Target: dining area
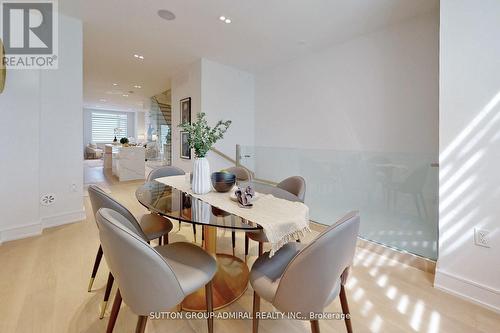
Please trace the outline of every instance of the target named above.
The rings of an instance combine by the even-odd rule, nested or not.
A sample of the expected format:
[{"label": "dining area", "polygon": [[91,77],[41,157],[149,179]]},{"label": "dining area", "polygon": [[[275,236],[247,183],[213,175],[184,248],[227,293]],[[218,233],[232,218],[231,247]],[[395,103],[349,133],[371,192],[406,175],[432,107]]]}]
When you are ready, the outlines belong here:
[{"label": "dining area", "polygon": [[[275,185],[256,181],[249,170],[238,165],[212,174],[212,187],[208,193],[193,193],[191,174],[172,166],[163,166],[152,171],[144,184],[136,186],[134,199],[148,212],[137,218],[124,204],[96,186],[89,186],[88,193],[98,231],[100,243],[91,273],[88,292],[95,293],[93,285],[98,273],[103,274],[100,263],[105,261],[109,271],[100,309],[100,320],[107,320],[106,332],[116,332],[115,326],[124,307],[136,316],[135,332],[148,332],[147,326],[159,321],[192,318],[202,319],[207,325],[202,331],[214,332],[230,318],[240,321],[251,321],[251,332],[267,331],[268,320],[281,318],[309,322],[310,332],[320,332],[320,319],[334,319],[343,321],[347,332],[353,332],[345,286],[353,262],[360,220],[356,212],[349,212],[337,222],[319,232],[311,230],[308,207],[304,202],[306,191],[306,182],[301,176],[292,176]],[[335,301],[339,302],[341,310],[334,314],[323,310]],[[235,310],[233,305],[248,301],[252,311]],[[174,236],[182,230],[190,235],[178,242]],[[113,285],[116,290],[114,300],[110,298]],[[108,302],[112,307],[107,315]]]}]

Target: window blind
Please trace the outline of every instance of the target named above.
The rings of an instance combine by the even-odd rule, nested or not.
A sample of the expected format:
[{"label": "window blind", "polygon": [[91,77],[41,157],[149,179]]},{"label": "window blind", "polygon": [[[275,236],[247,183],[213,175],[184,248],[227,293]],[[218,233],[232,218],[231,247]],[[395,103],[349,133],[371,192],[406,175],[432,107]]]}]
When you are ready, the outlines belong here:
[{"label": "window blind", "polygon": [[92,112],[92,141],[98,143],[107,143],[112,142],[115,136],[115,130],[117,127],[119,129],[119,133],[116,134],[118,140],[123,137],[128,137],[127,128],[127,114],[116,114],[97,112]]}]

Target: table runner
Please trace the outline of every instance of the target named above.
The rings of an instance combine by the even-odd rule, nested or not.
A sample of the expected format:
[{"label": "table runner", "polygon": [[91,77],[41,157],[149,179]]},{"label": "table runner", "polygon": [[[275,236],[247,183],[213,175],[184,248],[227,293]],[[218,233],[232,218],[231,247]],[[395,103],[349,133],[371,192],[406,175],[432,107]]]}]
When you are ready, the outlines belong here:
[{"label": "table runner", "polygon": [[173,187],[192,196],[208,203],[211,205],[247,220],[259,224],[263,229],[265,234],[271,245],[270,258],[284,245],[304,235],[304,232],[310,232],[309,223],[309,209],[304,203],[298,202],[294,202],[279,198],[277,198],[270,194],[266,194],[258,193],[258,199],[254,201],[252,208],[241,208],[238,203],[230,199],[230,195],[235,192],[233,190],[226,193],[221,193],[213,191],[202,195],[193,193],[185,175],[157,178],[156,181]]}]

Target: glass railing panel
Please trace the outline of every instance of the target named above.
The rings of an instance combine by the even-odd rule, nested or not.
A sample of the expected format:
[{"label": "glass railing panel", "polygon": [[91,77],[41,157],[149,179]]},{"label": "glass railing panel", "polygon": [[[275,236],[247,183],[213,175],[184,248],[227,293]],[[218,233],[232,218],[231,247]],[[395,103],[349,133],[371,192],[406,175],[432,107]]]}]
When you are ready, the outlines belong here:
[{"label": "glass railing panel", "polygon": [[438,170],[435,164],[436,157],[432,154],[388,153],[283,148],[267,147],[240,146],[240,164],[255,172],[255,178],[276,182],[293,175],[299,175],[305,178],[307,187],[306,203],[310,208],[310,215],[312,220],[329,226],[350,210],[359,210],[362,221],[360,231],[361,237],[432,259],[437,259],[437,224]]}]

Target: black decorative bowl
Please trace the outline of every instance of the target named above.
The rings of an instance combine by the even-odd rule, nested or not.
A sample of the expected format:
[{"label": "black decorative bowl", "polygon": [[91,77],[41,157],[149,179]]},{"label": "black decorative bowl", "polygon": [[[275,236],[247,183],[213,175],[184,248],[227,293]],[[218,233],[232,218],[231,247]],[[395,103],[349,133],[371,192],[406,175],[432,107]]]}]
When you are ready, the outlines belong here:
[{"label": "black decorative bowl", "polygon": [[231,190],[235,184],[236,182],[236,177],[234,174],[225,172],[214,172],[211,176],[211,180],[213,188],[218,192],[227,192]]}]

